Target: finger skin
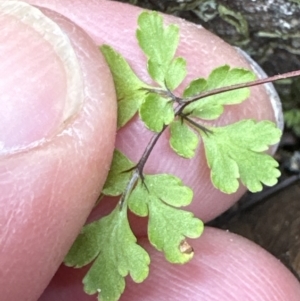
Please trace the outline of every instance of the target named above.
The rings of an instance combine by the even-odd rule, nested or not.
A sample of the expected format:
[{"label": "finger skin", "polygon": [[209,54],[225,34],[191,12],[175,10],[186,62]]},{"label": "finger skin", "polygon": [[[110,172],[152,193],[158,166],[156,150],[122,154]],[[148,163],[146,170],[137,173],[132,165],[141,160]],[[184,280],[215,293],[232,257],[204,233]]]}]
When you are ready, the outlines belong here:
[{"label": "finger skin", "polygon": [[[27,135],[21,137],[24,143],[29,143],[30,139],[40,139],[31,144],[14,145],[19,141],[10,141],[15,148],[13,153],[10,148],[0,155],[0,243],[1,247],[0,258],[0,299],[4,301],[36,300],[42,292],[59,266],[95,203],[108,171],[113,151],[116,126],[116,102],[113,82],[106,64],[93,41],[79,28],[59,15],[49,12],[51,16],[69,36],[81,68],[83,96],[81,106],[66,120],[57,119],[55,124],[36,124],[36,128],[45,126],[45,133],[39,128],[39,137]],[[57,58],[53,52],[45,50],[43,37],[39,34],[37,47],[32,47],[30,36],[25,39],[21,34],[31,30],[27,25],[20,24],[16,40],[8,39],[4,45],[8,49],[12,48],[14,55],[6,51],[6,60],[2,60],[1,77],[10,77],[11,90],[6,87],[6,93],[14,93],[13,97],[19,96],[20,102],[27,101],[26,97],[33,98],[38,94],[38,103],[30,108],[33,121],[43,107],[40,103],[44,103],[47,108],[49,98],[55,104],[54,96],[59,100],[66,98],[67,80],[63,69],[56,68],[53,62]],[[34,87],[28,87],[32,93],[27,95],[24,84],[18,81],[19,72],[25,81],[32,79]],[[9,32],[16,20],[8,17],[3,32],[5,36],[5,27]],[[29,118],[26,111],[20,130],[26,131]],[[26,43],[30,44],[31,52],[21,50]],[[11,74],[4,69],[15,68],[16,72]],[[15,94],[18,87],[22,88],[19,94]],[[44,64],[36,64],[36,58]],[[47,78],[51,87],[47,89]],[[14,119],[13,111],[10,119]],[[15,112],[20,108],[14,107]],[[55,133],[51,132],[55,127]]]},{"label": "finger skin", "polygon": [[[136,25],[136,20],[139,10],[125,6],[120,6],[116,3],[105,1],[91,1],[87,3],[80,1],[49,1],[34,2],[42,6],[49,7],[65,15],[85,30],[94,40],[97,44],[108,43],[124,53],[125,57],[129,59],[137,73],[145,80],[149,80],[145,71],[145,59],[141,53],[137,51],[137,45],[133,38]],[[209,220],[224,210],[234,202],[244,190],[242,189],[234,196],[226,196],[216,191],[211,185],[207,168],[204,160],[203,149],[200,148],[197,158],[189,163],[185,160],[177,158],[170,150],[167,143],[167,139],[162,139],[150,159],[146,172],[170,172],[181,176],[188,185],[195,189],[195,199],[200,201],[190,208],[205,220]],[[206,76],[216,66],[227,63],[233,66],[248,66],[244,59],[239,56],[232,48],[220,40],[201,29],[182,21],[178,21],[182,29],[182,42],[178,54],[188,56],[188,66],[190,73],[189,79],[199,76]],[[224,119],[217,120],[219,124],[230,122],[247,117],[262,119],[274,119],[271,106],[263,87],[252,88],[252,98],[245,104],[227,110]],[[133,122],[118,134],[116,145],[134,160],[138,159],[150,136],[149,132],[144,132],[140,122]],[[54,295],[49,300],[66,300],[68,292],[73,293],[72,300],[86,300],[83,298],[96,298],[82,295],[71,290],[72,286],[62,285],[67,283],[60,280],[54,287],[61,287],[62,296]],[[291,290],[297,295],[297,286],[291,283],[295,283],[293,278],[289,276],[288,297]],[[72,284],[72,277],[79,277],[69,273],[64,275]],[[150,285],[144,293],[150,295],[155,289]],[[46,299],[53,286],[41,297]],[[88,178],[88,174],[83,174],[82,183]],[[66,211],[62,211],[60,217],[67,216]],[[100,214],[103,214],[103,208],[99,206]],[[206,290],[212,291],[211,283]],[[193,62],[199,61],[198,66]],[[94,175],[91,170],[89,175]],[[53,233],[58,230],[54,228]],[[114,12],[119,11],[119,15]]]},{"label": "finger skin", "polygon": [[[147,83],[151,83],[146,68],[146,59],[138,46],[135,36],[138,15],[142,9],[112,1],[104,1],[94,0],[86,2],[79,0],[67,0],[63,1],[55,0],[31,0],[29,2],[53,9],[65,15],[81,27],[99,44],[103,41],[122,53],[129,62],[136,73]],[[169,173],[180,177],[186,185],[190,186],[194,192],[195,200],[189,208],[205,222],[212,219],[227,209],[245,192],[245,188],[241,188],[235,195],[225,195],[213,187],[204,154],[203,146],[201,142],[196,155],[192,160],[180,158],[171,149],[168,142],[169,134],[167,130],[156,145],[145,168],[145,173]],[[250,68],[249,64],[234,48],[201,27],[171,16],[165,16],[166,22],[178,24],[180,28],[180,43],[177,54],[186,58],[187,62],[188,75],[184,82],[179,89],[179,92],[194,78],[206,76],[217,66],[227,64],[233,67],[241,67]],[[241,105],[227,107],[223,116],[217,120],[215,124],[228,124],[245,118],[274,120],[274,115],[269,98],[263,86],[251,88],[251,97]],[[123,128],[117,133],[116,147],[125,153],[129,158],[135,162],[139,160],[152,135],[136,117],[133,121]],[[95,216],[102,215],[104,209],[100,206]],[[141,234],[146,233],[141,229]],[[138,226],[137,231],[142,227]]]},{"label": "finger skin", "polygon": [[[147,244],[146,240],[141,240],[142,244],[149,250],[153,258],[150,277],[145,283],[138,285],[128,280],[128,285],[125,293],[121,300],[241,300],[299,300],[299,285],[293,276],[276,260],[260,248],[249,242],[234,235],[211,229],[207,229],[201,239],[194,241],[195,257],[190,264],[183,266],[172,266],[165,261],[161,254],[156,252]],[[67,14],[71,19],[79,24],[97,41],[101,37],[118,49],[125,55],[142,78],[148,79],[144,72],[145,60],[136,50],[136,45],[131,39],[136,25],[135,18],[140,10],[126,6],[119,7],[117,3],[101,2],[101,10],[93,0],[82,7],[80,2],[76,2],[78,11],[71,10],[66,1],[62,7],[59,2],[46,1],[42,3]],[[201,68],[190,63],[191,78],[196,76],[207,75],[210,69],[218,64],[229,63],[236,66],[246,66],[245,62],[229,47],[219,40],[204,31],[181,21],[183,41],[186,47],[182,47],[181,54],[187,54],[189,62],[198,57],[205,58],[198,61]],[[66,267],[62,267],[57,274],[39,301],[51,301],[57,299],[65,301],[72,300],[79,301],[94,300],[94,296],[87,296],[82,291],[81,280],[87,269],[75,271]],[[261,88],[252,89],[253,96],[248,104],[228,113],[227,118],[233,120],[247,116],[259,119],[273,119],[272,110],[265,95],[265,91]],[[223,194],[218,194],[207,184],[198,189],[198,202],[194,210],[203,211],[202,216],[207,220],[229,205],[236,197],[226,199]],[[148,133],[143,131],[141,125],[137,122],[131,124],[128,128],[119,133],[116,144],[128,152],[132,159],[138,159],[138,154],[134,157],[139,147],[139,143],[143,143],[143,136],[149,137]],[[172,171],[177,171],[182,175],[187,163],[184,159],[180,162],[177,158],[172,157],[171,164],[175,165]],[[166,164],[170,151],[159,162],[164,162],[164,167],[158,166],[152,163],[153,171],[163,168],[167,171]],[[191,181],[195,181],[199,185],[203,179],[199,180],[191,167],[189,171]],[[166,139],[160,149],[163,153],[168,151]],[[104,206],[100,207],[99,211],[110,211],[103,201]],[[213,48],[216,55],[208,57]],[[207,205],[202,204],[206,198]],[[121,12],[121,16],[115,12]],[[255,111],[253,107],[260,109]],[[116,9],[109,10],[115,6]],[[225,206],[219,203],[224,202]]]},{"label": "finger skin", "polygon": [[[167,262],[162,255],[151,247],[146,239],[141,239],[140,242],[150,254],[151,258],[150,274],[148,279],[143,284],[137,284],[128,278],[126,289],[119,301],[127,301],[131,300],[140,301],[184,300],[195,301],[201,300],[210,301],[287,301],[298,301],[300,297],[300,287],[298,282],[290,272],[276,259],[260,247],[240,236],[220,230],[207,227],[199,240],[191,241],[196,255],[191,262],[185,265],[172,265]],[[55,300],[66,301],[86,301],[95,300],[95,296],[85,295],[82,291],[81,279],[85,271],[73,271],[69,268],[63,267],[58,272],[39,301],[51,301]]]}]

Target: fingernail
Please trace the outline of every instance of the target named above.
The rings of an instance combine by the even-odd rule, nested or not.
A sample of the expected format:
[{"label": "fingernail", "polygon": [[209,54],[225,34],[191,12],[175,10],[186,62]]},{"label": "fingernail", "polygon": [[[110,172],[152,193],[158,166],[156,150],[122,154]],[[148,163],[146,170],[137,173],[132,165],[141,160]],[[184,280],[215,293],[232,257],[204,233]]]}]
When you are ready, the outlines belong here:
[{"label": "fingernail", "polygon": [[1,63],[0,73],[1,77],[0,90],[1,94],[0,109],[0,150],[1,154],[19,151],[39,144],[60,132],[66,121],[78,111],[83,100],[83,94],[81,69],[71,43],[60,27],[35,7],[21,1],[5,1],[0,3],[0,23],[3,29],[0,39],[1,45],[0,53]]},{"label": "fingernail", "polygon": [[[264,84],[266,91],[269,96],[276,120],[277,125],[279,129],[283,130],[284,126],[284,122],[281,101],[277,92],[273,84],[271,83],[266,83],[268,84]],[[235,47],[238,53],[242,55],[247,61],[250,65],[254,73],[256,74],[259,79],[268,77],[268,76],[260,66],[245,52],[241,49],[237,47]]]}]

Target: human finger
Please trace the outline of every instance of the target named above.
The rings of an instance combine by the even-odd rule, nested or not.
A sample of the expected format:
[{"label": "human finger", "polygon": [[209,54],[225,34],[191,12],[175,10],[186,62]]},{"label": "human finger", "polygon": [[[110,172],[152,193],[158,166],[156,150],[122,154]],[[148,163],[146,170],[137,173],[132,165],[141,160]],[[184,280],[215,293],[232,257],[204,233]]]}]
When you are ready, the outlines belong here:
[{"label": "human finger", "polygon": [[[193,242],[195,256],[190,263],[183,265],[170,265],[161,254],[154,250],[146,239],[141,239],[140,242],[151,255],[152,260],[149,278],[141,284],[137,284],[129,279],[126,283],[126,289],[120,301],[134,300],[138,301],[185,300],[196,301],[200,300],[211,301],[238,301],[242,300],[249,301],[257,301],[282,300],[297,301],[300,297],[300,285],[293,275],[276,259],[260,247],[240,236],[220,230],[207,227],[200,239]],[[75,271],[64,266],[59,270],[39,301],[52,301],[56,299],[63,301],[87,301],[94,300],[95,296],[86,295],[82,289],[81,279],[86,271]]]},{"label": "human finger", "polygon": [[1,41],[0,57],[1,90],[0,111],[1,120],[0,175],[0,244],[1,248],[0,257],[0,299],[13,301],[18,300],[36,300],[57,269],[85,221],[93,206],[107,175],[113,151],[116,126],[116,102],[113,84],[107,65],[92,40],[77,26],[56,13],[48,12],[49,18],[37,9],[22,2],[5,2],[0,3]]}]

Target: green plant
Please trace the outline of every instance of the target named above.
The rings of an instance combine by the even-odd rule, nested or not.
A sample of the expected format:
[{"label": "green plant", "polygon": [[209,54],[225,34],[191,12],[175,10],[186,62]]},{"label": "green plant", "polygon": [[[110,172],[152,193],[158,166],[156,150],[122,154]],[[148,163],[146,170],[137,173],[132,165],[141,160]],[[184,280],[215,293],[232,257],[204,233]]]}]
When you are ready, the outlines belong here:
[{"label": "green plant", "polygon": [[[131,230],[127,217],[128,209],[140,216],[148,216],[148,237],[153,246],[164,253],[167,260],[173,263],[185,263],[193,257],[193,251],[185,237],[198,238],[203,230],[203,223],[189,212],[178,208],[190,204],[193,197],[193,191],[184,185],[180,179],[172,175],[166,174],[144,175],[144,167],[151,152],[163,132],[169,127],[170,131],[170,146],[178,155],[188,159],[193,157],[201,138],[204,145],[207,161],[211,171],[211,179],[214,186],[225,193],[233,193],[239,188],[239,180],[252,192],[260,191],[263,185],[275,185],[280,174],[277,162],[263,151],[280,140],[281,132],[273,123],[266,121],[243,120],[233,124],[221,127],[206,126],[200,121],[217,119],[223,114],[224,106],[238,104],[247,99],[250,93],[248,87],[274,80],[283,76],[256,81],[253,72],[240,68],[231,68],[226,65],[214,69],[207,79],[199,78],[192,81],[185,89],[182,96],[177,96],[173,92],[182,82],[186,76],[186,63],[182,57],[174,57],[179,41],[179,28],[174,25],[164,26],[162,17],[156,13],[143,12],[138,19],[137,39],[148,60],[148,73],[156,84],[155,86],[148,85],[139,79],[122,56],[109,46],[103,45],[101,49],[112,72],[118,97],[118,128],[124,126],[137,112],[147,128],[154,133],[138,163],[131,162],[120,150],[115,150],[113,161],[102,195],[113,196],[120,196],[120,201],[114,210],[108,215],[84,227],[65,259],[65,265],[79,268],[93,262],[91,268],[83,279],[84,289],[88,294],[98,293],[99,300],[118,300],[125,287],[124,277],[129,274],[135,282],[141,282],[148,276],[150,259],[148,253],[140,246]],[[294,73],[284,76],[295,76]]]},{"label": "green plant", "polygon": [[297,136],[300,136],[300,103],[299,99],[300,85],[300,79],[298,78],[292,81],[290,79],[289,82],[291,82],[291,86],[290,93],[287,94],[282,96],[283,104],[284,118],[286,126],[292,130]]}]

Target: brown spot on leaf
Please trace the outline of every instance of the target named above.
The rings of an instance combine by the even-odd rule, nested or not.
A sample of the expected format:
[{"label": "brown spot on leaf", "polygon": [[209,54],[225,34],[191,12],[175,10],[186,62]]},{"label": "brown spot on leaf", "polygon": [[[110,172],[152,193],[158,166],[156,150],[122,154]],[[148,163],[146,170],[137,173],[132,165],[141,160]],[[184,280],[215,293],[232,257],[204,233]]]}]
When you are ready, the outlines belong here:
[{"label": "brown spot on leaf", "polygon": [[179,248],[181,253],[186,254],[190,254],[194,253],[194,251],[191,245],[185,240],[181,241]]}]

